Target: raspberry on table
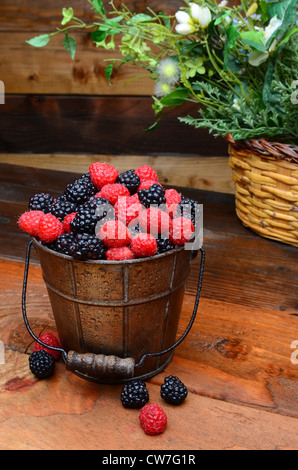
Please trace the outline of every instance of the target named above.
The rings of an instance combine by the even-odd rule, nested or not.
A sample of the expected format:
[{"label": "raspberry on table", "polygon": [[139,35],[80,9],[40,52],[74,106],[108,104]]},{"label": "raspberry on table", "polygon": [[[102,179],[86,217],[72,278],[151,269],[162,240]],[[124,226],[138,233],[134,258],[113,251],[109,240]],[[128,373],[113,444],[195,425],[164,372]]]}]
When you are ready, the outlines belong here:
[{"label": "raspberry on table", "polygon": [[124,385],[121,394],[121,402],[125,408],[134,409],[140,409],[148,403],[149,399],[149,394],[145,382],[141,380],[134,380]]},{"label": "raspberry on table", "polygon": [[134,254],[128,246],[124,246],[126,247],[111,248],[107,250],[106,255],[107,260],[113,261],[117,261],[130,260],[135,259],[135,255]]},{"label": "raspberry on table", "polygon": [[[110,203],[114,206],[120,197],[129,197],[130,193],[127,187],[121,184],[114,183],[116,184],[108,184],[104,186],[98,194],[98,197],[104,198],[110,201]],[[94,196],[97,197],[97,195]]]},{"label": "raspberry on table", "polygon": [[131,234],[127,227],[120,221],[115,220],[111,220],[106,222],[101,228],[98,235],[105,245],[109,248],[113,248],[127,246],[130,242],[131,238]]},{"label": "raspberry on table", "polygon": [[135,256],[140,258],[145,257],[149,257],[154,256],[157,252],[157,242],[154,236],[148,233],[139,233],[132,238],[131,243],[131,249]]},{"label": "raspberry on table", "polygon": [[114,184],[119,174],[116,168],[106,163],[95,162],[90,166],[89,171],[93,183],[100,191],[106,184]]},{"label": "raspberry on table", "polygon": [[38,230],[40,219],[45,215],[44,212],[40,211],[32,211],[34,210],[23,213],[18,220],[18,225],[21,229],[22,230],[27,233],[34,237],[38,237]]},{"label": "raspberry on table", "polygon": [[182,246],[192,238],[194,231],[194,226],[191,220],[185,217],[179,217],[173,219],[171,224],[170,231],[170,239],[175,245]]},{"label": "raspberry on table", "polygon": [[184,402],[188,394],[187,388],[179,378],[175,376],[169,376],[164,379],[164,383],[162,384],[160,393],[162,398],[168,403],[174,405],[179,405]]},{"label": "raspberry on table", "polygon": [[154,169],[150,166],[146,165],[143,165],[139,167],[135,172],[139,177],[141,181],[148,180],[152,180],[156,182],[158,182],[158,176]]},{"label": "raspberry on table", "polygon": [[72,183],[67,185],[66,190],[63,192],[67,200],[75,203],[78,205],[80,205],[87,201],[90,197],[94,196],[98,191],[98,188],[94,184],[91,179],[90,173],[86,173]]},{"label": "raspberry on table", "polygon": [[43,215],[40,219],[38,229],[38,238],[42,241],[46,243],[50,243],[54,241],[61,235],[64,233],[63,225],[61,221],[56,217],[52,214],[48,213]]},{"label": "raspberry on table", "polygon": [[[59,341],[55,335],[51,333],[45,333],[38,338],[40,341],[50,346],[58,348],[61,348],[61,345]],[[60,358],[61,354],[61,352],[60,351],[56,351],[46,348],[37,342],[36,342],[34,347],[34,351],[39,351],[44,350],[53,357],[56,361]]]},{"label": "raspberry on table", "polygon": [[31,371],[37,378],[41,380],[46,379],[52,377],[55,371],[55,360],[53,356],[49,354],[44,350],[39,350],[41,351],[36,351],[31,354],[29,358],[29,366]]},{"label": "raspberry on table", "polygon": [[55,199],[51,194],[47,193],[38,193],[33,196],[30,200],[28,205],[29,209],[29,210],[36,211],[41,211],[45,213],[49,212],[48,211],[48,207],[55,201]]},{"label": "raspberry on table", "polygon": [[116,181],[116,183],[118,183],[124,185],[129,190],[130,194],[131,195],[135,194],[138,190],[139,187],[141,183],[141,181],[139,177],[135,172],[135,170],[128,170],[128,171],[121,173],[118,177]]},{"label": "raspberry on table", "polygon": [[156,435],[161,433],[165,431],[167,424],[167,416],[163,409],[157,404],[148,404],[143,407],[140,412],[139,417],[142,428],[146,434],[151,435]]},{"label": "raspberry on table", "polygon": [[166,212],[162,211],[155,207],[151,207],[141,212],[139,216],[139,223],[142,230],[155,236],[159,234],[163,233],[168,235],[170,227],[170,217]]}]

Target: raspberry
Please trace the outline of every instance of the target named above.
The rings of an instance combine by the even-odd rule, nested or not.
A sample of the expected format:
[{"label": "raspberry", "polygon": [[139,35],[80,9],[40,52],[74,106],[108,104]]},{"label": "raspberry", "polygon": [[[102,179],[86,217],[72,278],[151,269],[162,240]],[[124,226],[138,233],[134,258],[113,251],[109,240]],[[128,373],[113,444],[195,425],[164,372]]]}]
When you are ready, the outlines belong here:
[{"label": "raspberry", "polygon": [[91,165],[89,169],[90,176],[93,183],[97,188],[101,190],[105,185],[115,183],[116,180],[118,176],[118,171],[112,166],[108,164],[96,162]]},{"label": "raspberry", "polygon": [[161,187],[163,186],[159,183],[153,180],[145,180],[143,181],[142,181],[138,189],[139,191],[145,189],[150,189],[150,187],[156,184],[157,184]]},{"label": "raspberry", "polygon": [[45,215],[44,212],[40,211],[35,211],[31,210],[33,211],[26,212],[22,214],[18,221],[18,224],[21,229],[25,232],[29,233],[31,236],[36,237],[38,236],[38,230],[40,219]]},{"label": "raspberry", "polygon": [[162,397],[167,403],[175,405],[180,405],[187,398],[188,392],[186,386],[180,381],[178,377],[174,376],[169,376],[164,379],[164,384],[162,384],[160,393]]},{"label": "raspberry", "polygon": [[157,252],[157,242],[154,236],[148,233],[140,233],[136,235],[135,235],[131,241],[131,249],[134,254],[138,257],[147,257],[154,256]]},{"label": "raspberry", "polygon": [[151,435],[156,435],[161,433],[165,430],[167,423],[167,416],[163,409],[157,404],[147,404],[140,410],[139,418],[142,428],[146,434]]},{"label": "raspberry", "polygon": [[181,197],[179,193],[174,189],[169,189],[165,191],[166,205],[166,211],[169,215],[172,218],[177,215],[177,208],[178,206],[181,202]]},{"label": "raspberry", "polygon": [[29,366],[31,371],[37,378],[41,380],[49,378],[54,374],[55,368],[55,359],[49,354],[44,350],[42,350],[33,352],[29,358]]},{"label": "raspberry", "polygon": [[172,223],[170,229],[170,240],[175,244],[179,246],[182,246],[191,239],[194,231],[194,226],[191,220],[185,217],[179,217],[174,219],[173,218]]},{"label": "raspberry", "polygon": [[106,184],[102,189],[95,197],[99,197],[104,198],[110,201],[110,203],[114,206],[118,200],[119,197],[125,196],[129,197],[130,193],[127,187],[121,184]]},{"label": "raspberry", "polygon": [[145,382],[141,380],[134,380],[124,385],[121,394],[121,402],[125,408],[134,409],[139,409],[145,406],[149,400],[149,395],[146,386]]},{"label": "raspberry", "polygon": [[119,221],[112,220],[106,222],[102,227],[99,232],[99,236],[104,243],[107,247],[112,248],[127,246],[130,242],[131,238],[131,235],[127,227],[123,223]]},{"label": "raspberry", "polygon": [[66,233],[70,233],[71,231],[71,225],[70,225],[72,221],[76,217],[77,213],[78,212],[74,212],[69,214],[64,218],[63,223],[64,232]]},{"label": "raspberry", "polygon": [[131,195],[135,194],[138,190],[139,187],[141,183],[141,181],[139,177],[135,172],[134,170],[129,170],[119,175],[115,183],[119,183],[127,187]]},{"label": "raspberry", "polygon": [[162,211],[157,208],[152,207],[141,212],[139,217],[139,221],[141,229],[155,236],[162,233],[169,234],[170,222],[170,218],[167,213]]},{"label": "raspberry", "polygon": [[139,177],[141,181],[141,182],[145,180],[153,180],[154,182],[158,182],[158,176],[154,169],[151,167],[147,165],[142,165],[144,166],[140,166],[135,172]]},{"label": "raspberry", "polygon": [[[59,341],[54,334],[51,333],[47,333],[42,335],[39,337],[39,340],[46,344],[57,348],[61,348],[61,345]],[[44,347],[37,342],[36,342],[34,347],[34,351],[39,351],[44,350],[49,354],[56,360],[57,360],[61,357],[61,352],[59,351],[55,351]]]},{"label": "raspberry", "polygon": [[130,260],[135,259],[135,256],[131,250],[128,246],[116,248],[111,248],[106,252],[106,256],[107,260],[114,261]]},{"label": "raspberry", "polygon": [[126,225],[128,225],[135,219],[137,219],[142,209],[142,206],[140,202],[135,202],[137,198],[129,197],[120,197],[114,207],[115,213],[116,218]]},{"label": "raspberry", "polygon": [[40,240],[46,243],[50,243],[56,240],[60,236],[64,233],[63,225],[58,218],[53,215],[49,213],[43,215],[40,220],[38,228],[38,236]]}]

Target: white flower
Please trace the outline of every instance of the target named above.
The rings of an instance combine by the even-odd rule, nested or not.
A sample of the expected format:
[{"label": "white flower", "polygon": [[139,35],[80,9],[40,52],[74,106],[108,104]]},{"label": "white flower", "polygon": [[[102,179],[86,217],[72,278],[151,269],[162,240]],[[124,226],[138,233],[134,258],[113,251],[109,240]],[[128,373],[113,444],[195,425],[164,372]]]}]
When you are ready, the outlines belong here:
[{"label": "white flower", "polygon": [[187,13],[183,11],[178,11],[175,16],[178,23],[178,25],[176,25],[176,32],[183,35],[187,35],[191,34],[195,32],[196,28],[192,19],[190,15]]},{"label": "white flower", "polygon": [[223,0],[219,3],[218,8],[221,9],[227,6],[228,5],[228,1],[227,0]]},{"label": "white flower", "polygon": [[174,88],[170,84],[159,81],[157,81],[155,87],[155,96],[159,98],[161,98],[166,95],[173,91]]},{"label": "white flower", "polygon": [[276,14],[276,16],[272,18],[267,26],[264,31],[264,34],[266,43],[268,42],[277,29],[279,29],[282,24],[282,20],[278,19]]},{"label": "white flower", "polygon": [[191,6],[190,13],[192,18],[195,23],[197,22],[200,26],[204,29],[208,26],[212,19],[211,10],[207,7],[202,7],[195,3],[190,3],[190,8]]},{"label": "white flower", "polygon": [[233,102],[232,107],[233,108],[237,111],[241,111],[241,107],[237,98],[234,98]]},{"label": "white flower", "polygon": [[160,62],[156,70],[157,74],[159,75],[159,79],[163,82],[170,84],[175,84],[180,78],[180,69],[178,64],[176,60],[170,58],[166,58]]}]

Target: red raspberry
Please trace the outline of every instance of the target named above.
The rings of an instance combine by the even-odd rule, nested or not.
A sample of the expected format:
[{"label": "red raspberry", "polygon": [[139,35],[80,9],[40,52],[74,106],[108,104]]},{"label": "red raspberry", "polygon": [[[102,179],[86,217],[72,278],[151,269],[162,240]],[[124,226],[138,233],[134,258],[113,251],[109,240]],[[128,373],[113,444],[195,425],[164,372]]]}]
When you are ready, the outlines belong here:
[{"label": "red raspberry", "polygon": [[77,213],[75,212],[72,213],[67,215],[64,219],[63,224],[64,232],[66,233],[70,233],[72,230],[70,225],[72,221],[75,217]]},{"label": "red raspberry", "polygon": [[169,189],[165,191],[166,205],[166,211],[172,219],[175,215],[177,215],[177,207],[178,205],[181,201],[181,197],[179,193],[174,189]]},{"label": "red raspberry", "polygon": [[116,248],[111,248],[106,252],[106,256],[107,260],[118,261],[135,259],[135,256],[128,246]]},{"label": "red raspberry", "polygon": [[131,234],[127,227],[123,223],[119,221],[112,220],[106,222],[101,229],[99,233],[99,236],[107,247],[112,248],[127,246],[130,242],[131,238]]},{"label": "red raspberry", "polygon": [[152,234],[152,235],[156,236],[161,233],[163,233],[168,237],[170,226],[170,219],[169,215],[165,212],[157,208],[152,207],[145,210],[140,213],[139,219],[140,227],[145,231]]},{"label": "red raspberry", "polygon": [[151,167],[147,165],[142,165],[144,166],[140,166],[135,172],[139,177],[141,181],[141,182],[145,180],[153,180],[155,183],[158,182],[158,176],[154,169]]},{"label": "red raspberry", "polygon": [[41,217],[45,216],[44,212],[40,211],[30,211],[22,214],[18,221],[18,224],[21,229],[29,234],[34,237],[37,237],[38,233],[38,228]]},{"label": "red raspberry", "polygon": [[191,220],[185,217],[180,217],[172,220],[172,223],[170,229],[170,240],[175,244],[179,246],[182,246],[191,239],[194,231],[194,226]]},{"label": "red raspberry", "polygon": [[126,225],[128,225],[135,219],[137,219],[142,209],[142,206],[140,202],[135,202],[135,197],[120,197],[114,207],[115,211],[116,218]]},{"label": "red raspberry", "polygon": [[165,430],[167,423],[167,416],[163,409],[157,404],[147,404],[140,410],[139,418],[142,428],[146,434],[151,435],[156,435],[161,433]]},{"label": "red raspberry", "polygon": [[58,218],[53,215],[49,213],[43,215],[40,220],[38,230],[38,236],[40,240],[46,243],[50,243],[54,241],[61,235],[64,233],[63,225]]},{"label": "red raspberry", "polygon": [[157,252],[157,242],[154,236],[148,233],[140,233],[136,235],[135,235],[133,239],[131,241],[131,249],[134,254],[138,257],[149,257],[154,256]]},{"label": "red raspberry", "polygon": [[[48,345],[53,347],[60,348],[61,348],[61,345],[59,341],[54,334],[50,333],[45,333],[39,337],[39,340]],[[34,351],[37,351],[44,350],[49,354],[56,360],[60,359],[61,353],[61,352],[48,349],[36,342],[34,347]]]},{"label": "red raspberry", "polygon": [[106,184],[113,184],[116,180],[118,176],[118,172],[117,169],[110,165],[105,163],[95,162],[90,166],[89,171],[93,183],[98,189],[102,189]]},{"label": "red raspberry", "polygon": [[115,205],[118,200],[119,197],[129,197],[130,195],[128,188],[123,185],[119,184],[106,184],[102,189],[96,196],[96,197],[100,197],[108,199],[112,205]]},{"label": "red raspberry", "polygon": [[138,189],[138,191],[145,189],[151,189],[149,188],[155,184],[159,184],[162,188],[162,185],[158,182],[154,180],[146,180],[142,181]]}]

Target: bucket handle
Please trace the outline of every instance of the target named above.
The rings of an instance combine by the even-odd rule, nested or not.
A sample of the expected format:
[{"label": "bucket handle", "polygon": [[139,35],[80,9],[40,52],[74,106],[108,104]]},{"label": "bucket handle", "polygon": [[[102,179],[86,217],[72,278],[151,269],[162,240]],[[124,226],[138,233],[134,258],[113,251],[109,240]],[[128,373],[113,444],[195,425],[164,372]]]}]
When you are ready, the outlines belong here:
[{"label": "bucket handle", "polygon": [[201,263],[195,303],[192,315],[189,324],[181,337],[170,347],[160,352],[154,353],[149,353],[144,355],[136,365],[134,358],[121,358],[112,355],[108,356],[100,354],[97,355],[89,353],[82,354],[74,351],[67,352],[61,348],[50,346],[40,340],[33,332],[28,321],[26,310],[26,299],[30,258],[33,241],[31,240],[27,247],[25,263],[22,298],[22,310],[24,322],[27,329],[32,338],[39,344],[45,348],[55,351],[60,352],[68,370],[86,379],[112,379],[116,378],[123,379],[132,379],[137,368],[141,367],[145,359],[160,356],[169,353],[182,343],[190,331],[195,320],[199,305],[205,262],[205,252],[202,247],[199,249],[201,253]]}]

